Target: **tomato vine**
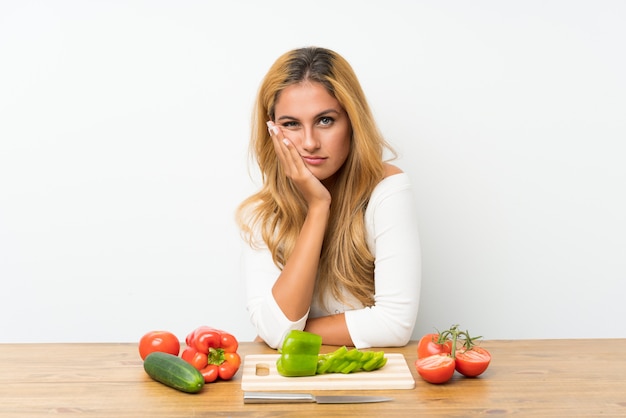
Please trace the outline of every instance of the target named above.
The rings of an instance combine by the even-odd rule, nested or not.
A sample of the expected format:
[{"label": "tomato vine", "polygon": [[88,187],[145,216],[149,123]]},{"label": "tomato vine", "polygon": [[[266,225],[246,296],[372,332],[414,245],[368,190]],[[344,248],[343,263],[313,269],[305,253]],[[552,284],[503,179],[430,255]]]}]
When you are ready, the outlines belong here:
[{"label": "tomato vine", "polygon": [[457,341],[462,341],[463,345],[462,346],[465,351],[472,349],[472,347],[476,345],[475,341],[482,338],[482,336],[472,337],[470,336],[467,330],[463,331],[458,329],[459,325],[456,324],[451,326],[448,330],[438,332],[439,335],[438,340],[438,344],[443,344],[450,340],[452,341],[451,355],[452,359],[456,357]]}]

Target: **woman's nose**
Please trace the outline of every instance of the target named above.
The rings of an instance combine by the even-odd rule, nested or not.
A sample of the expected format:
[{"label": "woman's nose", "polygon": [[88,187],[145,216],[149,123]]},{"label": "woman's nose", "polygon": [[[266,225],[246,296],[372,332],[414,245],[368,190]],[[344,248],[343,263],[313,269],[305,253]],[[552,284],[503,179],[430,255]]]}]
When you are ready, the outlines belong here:
[{"label": "woman's nose", "polygon": [[303,133],[302,144],[303,149],[310,152],[319,148],[320,144],[316,134],[312,129],[305,129]]}]

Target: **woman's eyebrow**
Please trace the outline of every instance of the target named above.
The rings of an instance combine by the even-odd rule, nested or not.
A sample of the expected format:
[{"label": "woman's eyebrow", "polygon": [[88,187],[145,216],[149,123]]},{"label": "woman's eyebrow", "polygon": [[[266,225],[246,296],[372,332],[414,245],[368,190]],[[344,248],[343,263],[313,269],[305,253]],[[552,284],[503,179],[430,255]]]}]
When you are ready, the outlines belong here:
[{"label": "woman's eyebrow", "polygon": [[[337,114],[341,113],[339,111],[333,108],[330,108],[320,112],[314,116],[314,119],[327,115],[331,113]],[[287,115],[283,115],[276,119],[279,120],[298,120],[298,118],[291,116]]]}]

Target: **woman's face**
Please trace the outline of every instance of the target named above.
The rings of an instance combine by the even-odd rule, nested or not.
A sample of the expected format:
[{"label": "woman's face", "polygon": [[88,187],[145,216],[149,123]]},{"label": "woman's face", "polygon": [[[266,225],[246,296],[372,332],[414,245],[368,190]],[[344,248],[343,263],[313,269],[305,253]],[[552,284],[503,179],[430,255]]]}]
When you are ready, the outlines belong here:
[{"label": "woman's face", "polygon": [[328,93],[322,84],[315,82],[304,82],[286,87],[280,94],[275,106],[275,124],[280,126],[285,137],[292,141],[307,166],[316,177],[325,184],[332,182],[334,176],[342,166],[349,155],[351,136],[351,125],[347,114],[336,99]]}]

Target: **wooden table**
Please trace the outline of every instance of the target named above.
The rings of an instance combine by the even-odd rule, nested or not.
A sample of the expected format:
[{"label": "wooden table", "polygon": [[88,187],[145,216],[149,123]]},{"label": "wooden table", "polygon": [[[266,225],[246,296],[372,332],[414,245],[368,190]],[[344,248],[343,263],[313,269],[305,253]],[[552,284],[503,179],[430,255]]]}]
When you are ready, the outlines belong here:
[{"label": "wooden table", "polygon": [[[432,385],[424,382],[412,367],[416,357],[416,341],[403,348],[389,348],[384,351],[404,353],[416,381],[415,390],[339,391],[332,394],[372,394],[393,397],[394,401],[388,403],[347,405],[283,404],[260,405],[242,404],[241,369],[232,381],[209,384],[198,394],[192,395],[176,391],[152,380],[144,373],[136,344],[0,344],[0,417],[34,417],[50,415],[120,417],[163,417],[246,416],[263,417],[298,416],[332,417],[451,416],[486,415],[495,416],[626,416],[626,339],[590,340],[535,340],[485,341],[481,344],[492,353],[492,364],[480,378],[470,379],[457,375],[445,385]],[[262,343],[241,343],[240,355],[276,353]],[[331,394],[327,391],[321,391],[316,394]]]}]

